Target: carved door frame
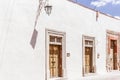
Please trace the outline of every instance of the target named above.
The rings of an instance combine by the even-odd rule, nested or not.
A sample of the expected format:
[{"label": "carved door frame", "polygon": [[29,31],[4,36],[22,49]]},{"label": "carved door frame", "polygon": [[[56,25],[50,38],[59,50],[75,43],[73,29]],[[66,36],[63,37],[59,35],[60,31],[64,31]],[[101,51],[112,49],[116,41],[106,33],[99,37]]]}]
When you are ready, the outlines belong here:
[{"label": "carved door frame", "polygon": [[[116,52],[117,56],[117,63],[119,63],[120,65],[120,33],[118,32],[113,31],[109,30],[107,30],[106,33],[106,68],[108,72],[108,64],[111,64],[107,61],[109,61],[108,58],[109,60],[110,51],[111,47],[110,49],[111,41],[112,40],[117,41],[117,54]],[[119,70],[119,68],[116,69]],[[113,68],[112,70],[114,70]],[[111,66],[111,68],[112,68],[112,67]]]}]

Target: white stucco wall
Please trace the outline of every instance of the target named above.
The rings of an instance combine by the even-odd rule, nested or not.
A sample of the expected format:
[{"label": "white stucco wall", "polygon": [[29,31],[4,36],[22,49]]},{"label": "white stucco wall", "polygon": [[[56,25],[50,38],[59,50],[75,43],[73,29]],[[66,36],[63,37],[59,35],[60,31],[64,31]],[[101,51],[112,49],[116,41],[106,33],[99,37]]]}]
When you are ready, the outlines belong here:
[{"label": "white stucco wall", "polygon": [[36,15],[36,13],[38,5],[38,0],[4,0],[2,5],[2,2],[0,6],[1,8],[2,6],[2,10],[0,10],[1,15],[0,22],[0,38],[1,36],[0,47],[0,80],[45,80],[45,29],[52,29],[57,31],[61,31],[66,33],[66,53],[70,53],[70,57],[66,57],[67,74],[68,80],[74,80],[79,78],[82,77],[82,35],[86,35],[90,36],[95,37],[96,47],[96,54],[99,53],[100,57],[98,60],[96,55],[96,61],[97,73],[99,74],[104,73],[106,72],[105,68],[106,62],[106,30],[112,30],[118,32],[120,31],[120,20],[117,20],[109,17],[102,14],[99,14],[99,18],[97,22],[96,19],[96,12],[95,12],[91,10],[75,4],[66,0],[50,0],[50,5],[51,3],[53,7],[52,9],[52,13],[48,17],[43,8],[36,27],[38,31],[38,33],[37,42],[34,50],[31,46],[30,42],[32,34],[34,27],[34,23]]}]

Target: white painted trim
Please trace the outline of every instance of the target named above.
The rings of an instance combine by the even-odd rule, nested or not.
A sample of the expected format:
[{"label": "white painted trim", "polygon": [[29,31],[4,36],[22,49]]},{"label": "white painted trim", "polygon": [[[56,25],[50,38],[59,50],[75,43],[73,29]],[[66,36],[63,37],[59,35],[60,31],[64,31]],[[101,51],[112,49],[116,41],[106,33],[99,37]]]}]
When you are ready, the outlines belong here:
[{"label": "white painted trim", "polygon": [[[64,32],[62,32],[54,30],[49,29],[45,29],[46,36],[45,34],[46,38],[45,36],[46,39],[44,40],[46,40],[45,45],[46,43],[45,47],[46,45],[45,49],[46,47],[45,51],[46,49],[45,53],[46,51],[45,55],[46,56],[45,59],[46,64],[45,62],[46,66],[45,64],[46,68],[45,70],[46,74],[46,77],[45,75],[46,79],[46,80],[50,80],[48,79],[53,80],[56,78],[50,78],[49,64],[49,44],[52,43],[48,41],[50,41],[49,38],[50,35],[55,36],[57,36],[62,37],[62,65],[63,73],[63,77],[58,77],[55,79],[61,78],[59,79],[63,78],[67,78],[67,74],[66,63],[66,55],[67,57],[66,52],[66,33]],[[61,44],[56,43],[58,44],[56,45],[61,45]],[[53,42],[53,44],[54,44],[54,43]]]},{"label": "white painted trim", "polygon": [[[96,58],[95,45],[95,37],[94,37],[83,35],[82,38],[82,51],[83,49],[82,54],[82,69],[83,73],[82,71],[83,75],[83,76],[87,76],[85,73],[85,47],[93,47],[93,65],[95,69],[94,70],[95,72],[94,73],[96,73]],[[93,41],[93,45],[85,45],[85,40]],[[91,74],[95,75],[93,73]],[[90,74],[90,73],[89,72],[89,74]]]}]

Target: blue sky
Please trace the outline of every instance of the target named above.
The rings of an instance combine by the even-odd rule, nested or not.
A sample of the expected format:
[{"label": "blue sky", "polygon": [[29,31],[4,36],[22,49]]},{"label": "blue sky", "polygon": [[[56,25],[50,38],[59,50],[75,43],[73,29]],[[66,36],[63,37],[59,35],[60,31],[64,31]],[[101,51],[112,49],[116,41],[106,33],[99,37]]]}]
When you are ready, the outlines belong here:
[{"label": "blue sky", "polygon": [[120,0],[73,0],[76,1],[78,3],[82,4],[86,6],[97,10],[104,13],[114,16],[118,18],[120,18]]}]

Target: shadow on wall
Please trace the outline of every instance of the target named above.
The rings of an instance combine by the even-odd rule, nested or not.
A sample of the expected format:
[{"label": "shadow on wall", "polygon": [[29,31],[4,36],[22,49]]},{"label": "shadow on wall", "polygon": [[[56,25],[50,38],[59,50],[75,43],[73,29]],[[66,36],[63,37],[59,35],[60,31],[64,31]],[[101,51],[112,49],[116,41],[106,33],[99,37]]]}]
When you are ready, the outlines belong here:
[{"label": "shadow on wall", "polygon": [[38,34],[38,32],[35,28],[33,31],[33,32],[30,43],[33,49],[35,48],[37,38]]}]

